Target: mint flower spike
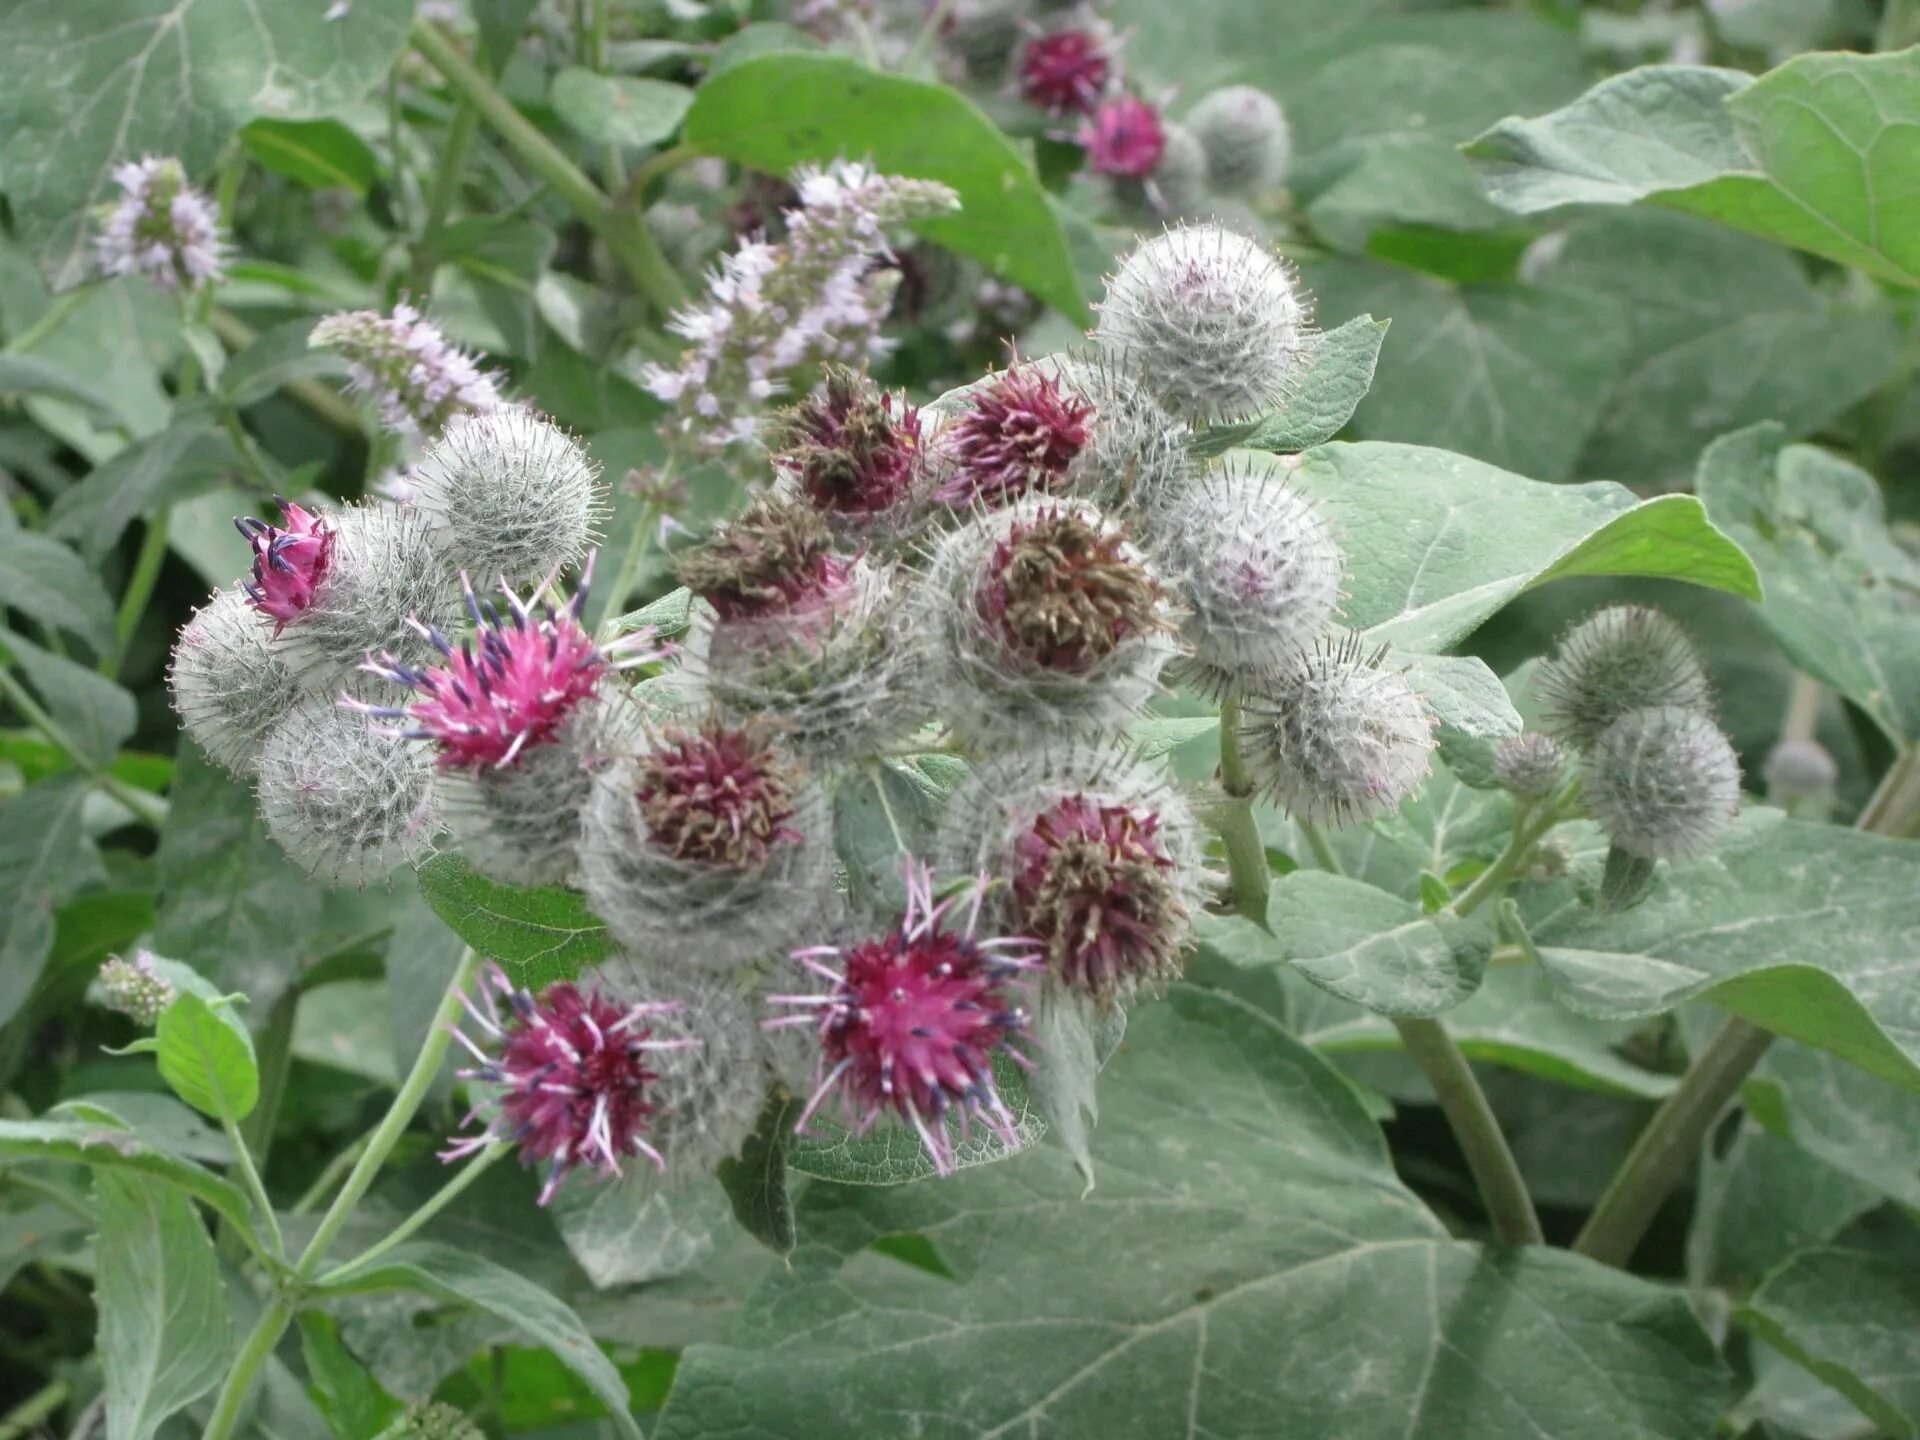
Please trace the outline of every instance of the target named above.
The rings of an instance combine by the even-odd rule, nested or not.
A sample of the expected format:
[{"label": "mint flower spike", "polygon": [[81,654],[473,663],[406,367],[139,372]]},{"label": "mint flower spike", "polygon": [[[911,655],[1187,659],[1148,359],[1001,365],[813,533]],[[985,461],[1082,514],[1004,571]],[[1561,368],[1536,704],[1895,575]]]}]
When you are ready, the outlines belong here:
[{"label": "mint flower spike", "polygon": [[[893,1115],[913,1127],[938,1174],[950,1174],[958,1160],[948,1117],[958,1115],[961,1145],[971,1140],[971,1122],[976,1117],[1010,1149],[1019,1147],[1018,1125],[998,1091],[991,1064],[1001,1054],[1028,1070],[1035,1063],[1013,1043],[1027,1025],[1027,976],[1044,964],[1027,937],[976,938],[986,877],[971,890],[935,901],[931,869],[910,860],[905,867],[907,902],[897,929],[845,946],[821,945],[793,951],[792,958],[823,990],[766,996],[772,1004],[794,1007],[797,1012],[764,1022],[771,1027],[814,1026],[820,1047],[813,1092],[794,1129],[802,1134],[824,1102],[838,1094],[847,1127],[856,1136],[867,1134],[884,1116]],[[968,901],[963,928],[951,924],[962,901]]]},{"label": "mint flower spike", "polygon": [[138,949],[130,960],[114,955],[101,965],[95,984],[93,997],[104,1008],[126,1016],[142,1027],[152,1028],[176,997],[175,985],[157,970],[153,952]]},{"label": "mint flower spike", "polygon": [[546,1167],[538,1204],[545,1206],[570,1174],[583,1167],[616,1178],[626,1157],[641,1156],[662,1170],[667,1160],[647,1136],[657,1110],[652,1088],[660,1076],[652,1067],[655,1053],[698,1044],[692,1037],[655,1038],[653,1025],[678,1008],[675,1002],[616,1003],[597,987],[561,982],[536,995],[512,983],[500,968],[491,967],[475,1001],[460,997],[480,1040],[455,1027],[453,1036],[477,1062],[458,1077],[491,1088],[467,1114],[463,1128],[480,1127],[473,1133],[451,1139],[439,1157],[449,1164],[498,1143],[514,1145],[523,1165]]},{"label": "mint flower spike", "polygon": [[118,201],[105,210],[95,248],[102,271],[108,275],[140,274],[162,290],[191,290],[223,279],[229,247],[221,232],[216,206],[191,186],[179,161],[170,157],[149,157],[115,167],[111,176],[123,193]]},{"label": "mint flower spike", "polygon": [[467,352],[454,345],[412,305],[400,303],[387,316],[375,311],[342,312],[324,317],[312,328],[309,343],[312,347],[338,350],[348,361],[349,389],[374,399],[383,427],[407,438],[435,439],[457,416],[491,413],[504,403],[494,381]]},{"label": "mint flower spike", "polygon": [[843,158],[823,168],[801,167],[791,177],[801,203],[784,214],[786,238],[778,243],[749,239],[709,279],[705,301],[678,311],[668,327],[691,343],[677,366],[649,365],[642,374],[643,385],[676,412],[670,424],[682,444],[699,453],[713,454],[756,441],[759,413],[769,399],[785,391],[796,373],[811,373],[824,361],[856,362],[887,351],[878,334],[898,278],[873,264],[891,253],[887,232],[905,224],[959,208],[958,196],[944,184],[889,176]]}]

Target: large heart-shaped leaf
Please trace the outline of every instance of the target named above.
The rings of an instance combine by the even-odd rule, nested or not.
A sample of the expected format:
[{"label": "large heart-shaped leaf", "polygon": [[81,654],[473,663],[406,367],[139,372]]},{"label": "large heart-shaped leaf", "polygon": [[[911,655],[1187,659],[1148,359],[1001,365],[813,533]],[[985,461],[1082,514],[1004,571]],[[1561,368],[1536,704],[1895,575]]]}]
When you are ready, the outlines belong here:
[{"label": "large heart-shaped leaf", "polygon": [[[773,1276],[747,1305],[735,1348],[695,1346],[686,1351],[656,1440],[715,1435],[916,1435],[951,1440],[1109,1440],[1113,1436],[1341,1436],[1348,1440],[1572,1440],[1593,1435],[1600,1414],[1609,1440],[1695,1440],[1715,1425],[1725,1383],[1711,1345],[1680,1294],[1544,1247],[1501,1253],[1453,1239],[1394,1176],[1382,1140],[1347,1083],[1265,1017],[1229,998],[1177,986],[1165,1002],[1140,1009],[1101,1086],[1100,1185],[1089,1198],[1070,1159],[1052,1148],[936,1184],[871,1191],[814,1185],[805,1199],[793,1273]],[[946,1277],[861,1251],[876,1238],[915,1231],[934,1247]]]}]

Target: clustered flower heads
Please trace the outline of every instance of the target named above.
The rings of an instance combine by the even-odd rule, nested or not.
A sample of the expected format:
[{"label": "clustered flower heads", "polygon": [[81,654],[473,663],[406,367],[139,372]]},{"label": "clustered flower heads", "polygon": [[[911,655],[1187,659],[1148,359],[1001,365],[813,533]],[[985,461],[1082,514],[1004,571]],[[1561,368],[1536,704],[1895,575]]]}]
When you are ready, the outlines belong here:
[{"label": "clustered flower heads", "polygon": [[706,301],[679,311],[670,327],[691,343],[678,366],[650,365],[644,377],[648,390],[675,409],[672,430],[685,444],[698,451],[715,452],[756,439],[760,406],[786,389],[793,376],[829,360],[856,362],[885,350],[877,334],[897,281],[872,263],[890,253],[888,233],[910,222],[957,209],[958,197],[944,184],[883,175],[864,165],[839,160],[824,169],[803,168],[792,177],[801,205],[786,212],[784,241],[750,240],[727,256],[709,283]]},{"label": "clustered flower heads", "polygon": [[443,333],[409,304],[396,304],[388,316],[372,310],[328,315],[315,325],[309,339],[312,347],[338,350],[347,360],[351,389],[373,398],[383,426],[404,438],[436,438],[456,416],[491,413],[504,403],[495,383],[466,352],[449,342]]},{"label": "clustered flower heads", "polygon": [[152,1028],[178,995],[174,983],[158,971],[155,955],[140,949],[130,960],[114,955],[101,965],[93,990],[94,999],[105,1008],[126,1016],[142,1027]]},{"label": "clustered flower heads", "polygon": [[160,288],[171,291],[189,290],[222,279],[227,250],[214,204],[192,187],[178,159],[150,157],[116,167],[111,176],[122,192],[120,199],[105,211],[95,246],[102,270],[109,275],[141,275]]}]

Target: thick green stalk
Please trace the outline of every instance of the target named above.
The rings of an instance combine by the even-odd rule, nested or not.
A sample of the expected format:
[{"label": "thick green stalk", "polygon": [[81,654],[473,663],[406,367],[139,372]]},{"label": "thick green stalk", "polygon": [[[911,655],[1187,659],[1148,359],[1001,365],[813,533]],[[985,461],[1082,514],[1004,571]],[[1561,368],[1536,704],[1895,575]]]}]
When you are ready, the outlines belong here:
[{"label": "thick green stalk", "polygon": [[467,156],[478,122],[478,115],[473,105],[463,97],[458,103],[429,195],[422,230],[413,248],[407,290],[422,303],[431,296],[434,275],[439,263],[438,247],[452,206],[462,184]]},{"label": "thick green stalk", "polygon": [[168,549],[170,511],[163,506],[148,518],[142,544],[116,616],[114,645],[112,651],[100,660],[99,672],[111,679],[117,677],[134,634],[150,600]]},{"label": "thick green stalk", "polygon": [[258,1372],[272,1352],[293,1317],[293,1309],[285,1300],[277,1300],[268,1306],[248,1336],[220,1391],[202,1440],[227,1440],[234,1430]]},{"label": "thick green stalk", "polygon": [[669,313],[685,300],[685,288],[638,215],[617,211],[605,194],[523,114],[447,36],[431,23],[417,22],[412,31],[412,44],[519,156],[521,160],[592,228],[626,269],[639,290],[661,314]]},{"label": "thick green stalk", "polygon": [[1209,809],[1208,822],[1222,840],[1228,863],[1231,897],[1236,910],[1246,918],[1265,926],[1272,873],[1252,812],[1253,785],[1246,772],[1240,752],[1238,732],[1239,702],[1231,697],[1222,705],[1220,717],[1220,776],[1223,798]]},{"label": "thick green stalk", "polygon": [[426,1097],[451,1042],[452,1031],[460,1017],[464,993],[478,960],[473,948],[466,947],[421,1050],[395,1098],[295,1266],[296,1278],[310,1281],[333,1243]]}]

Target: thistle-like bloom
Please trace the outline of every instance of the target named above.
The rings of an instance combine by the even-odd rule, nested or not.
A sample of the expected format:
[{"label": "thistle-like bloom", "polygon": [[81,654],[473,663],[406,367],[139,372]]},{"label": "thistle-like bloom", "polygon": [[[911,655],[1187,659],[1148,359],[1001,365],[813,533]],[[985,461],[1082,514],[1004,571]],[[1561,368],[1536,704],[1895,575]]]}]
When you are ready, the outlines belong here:
[{"label": "thistle-like bloom", "polygon": [[877,336],[897,280],[872,263],[890,254],[887,232],[904,224],[958,208],[958,196],[944,184],[882,175],[863,165],[838,161],[824,169],[802,168],[793,175],[801,206],[785,213],[785,241],[749,240],[725,260],[709,282],[706,302],[678,312],[670,327],[691,342],[678,367],[649,366],[643,378],[648,390],[676,409],[675,429],[690,447],[710,454],[756,438],[756,412],[798,372],[829,360],[853,361],[883,351]]},{"label": "thistle-like bloom", "polygon": [[126,1016],[142,1027],[152,1027],[176,997],[176,989],[172,982],[158,972],[152,952],[138,950],[130,960],[117,956],[110,957],[99,969],[95,994],[98,1002],[105,1008]]},{"label": "thistle-like bloom", "polygon": [[828,620],[840,607],[852,586],[853,560],[833,553],[833,537],[821,515],[792,499],[762,498],[700,545],[681,554],[675,561],[680,580],[712,607],[723,623],[791,617],[797,625],[816,615]]},{"label": "thistle-like bloom", "polygon": [[333,529],[319,516],[284,498],[275,497],[283,512],[283,525],[277,526],[249,517],[235,519],[234,525],[253,551],[252,579],[242,585],[256,609],[275,622],[274,632],[277,636],[289,622],[299,619],[313,602],[316,591],[328,570],[334,539]]},{"label": "thistle-like bloom", "polygon": [[383,426],[402,435],[430,439],[437,437],[456,416],[492,413],[503,403],[495,383],[466,352],[455,346],[411,305],[401,303],[386,317],[375,311],[345,312],[324,317],[312,328],[310,346],[339,350],[348,360],[350,389],[374,397]]},{"label": "thistle-like bloom", "polygon": [[978,501],[991,505],[1006,503],[1032,491],[1046,491],[1060,487],[1087,441],[1094,408],[1063,392],[1059,379],[1031,365],[1015,365],[996,376],[973,394],[967,407],[939,433],[940,450],[951,468],[935,497],[950,506]]},{"label": "thistle-like bloom", "polygon": [[1050,508],[1010,526],[996,542],[978,593],[980,615],[998,626],[1009,649],[1040,669],[1080,674],[1110,656],[1128,639],[1164,627],[1162,591],[1156,578],[1128,552],[1122,533],[1104,528],[1084,513]]},{"label": "thistle-like bloom", "polygon": [[[482,1044],[459,1029],[453,1032],[478,1063],[459,1072],[460,1078],[499,1088],[469,1113],[468,1125],[485,1120],[479,1132],[454,1139],[440,1157],[449,1163],[498,1143],[514,1144],[524,1166],[545,1165],[546,1173],[538,1203],[545,1206],[571,1171],[583,1167],[616,1177],[626,1156],[640,1155],[664,1169],[664,1158],[646,1136],[656,1108],[648,1089],[660,1077],[650,1067],[651,1052],[695,1043],[685,1039],[656,1040],[649,1021],[676,1008],[670,1001],[620,1005],[598,990],[559,982],[536,997],[495,968],[481,988],[479,1005],[464,999],[469,1015],[483,1034]],[[496,989],[507,1002],[503,1010],[489,992]]]},{"label": "thistle-like bloom", "polygon": [[875,384],[864,371],[829,363],[819,390],[773,416],[766,442],[776,469],[822,514],[856,526],[904,508],[912,497],[922,465],[920,412]]},{"label": "thistle-like bloom", "polygon": [[957,1111],[962,1144],[970,1137],[970,1118],[977,1116],[1009,1147],[1018,1147],[1015,1121],[997,1090],[992,1061],[1002,1053],[1026,1068],[1033,1063],[1012,1042],[1027,1024],[1021,977],[1043,964],[1025,937],[976,939],[980,892],[976,889],[963,929],[949,923],[963,894],[935,902],[930,869],[907,863],[907,904],[898,930],[845,946],[820,946],[795,951],[793,958],[826,987],[821,993],[768,996],[771,1001],[799,1009],[768,1024],[816,1026],[821,1049],[815,1089],[795,1128],[799,1134],[830,1095],[839,1094],[849,1130],[862,1135],[889,1111],[913,1126],[937,1172],[947,1174],[955,1167],[955,1140],[948,1121]]},{"label": "thistle-like bloom", "polygon": [[1167,142],[1166,130],[1157,107],[1135,96],[1119,95],[1102,102],[1081,124],[1074,138],[1086,150],[1088,166],[1095,173],[1119,179],[1146,180],[1160,164]]},{"label": "thistle-like bloom", "polygon": [[96,247],[102,270],[109,275],[140,274],[164,290],[187,289],[222,278],[227,247],[219,228],[217,210],[209,200],[191,187],[178,159],[151,157],[118,166],[111,176],[124,193],[106,213]]},{"label": "thistle-like bloom", "polygon": [[635,792],[650,843],[677,859],[736,868],[762,865],[775,845],[798,843],[804,836],[790,824],[796,809],[796,777],[781,760],[763,729],[729,725],[712,718],[695,729],[670,728],[638,763]]},{"label": "thistle-like bloom", "polygon": [[1020,92],[1026,101],[1056,116],[1068,114],[1090,114],[1095,110],[1114,73],[1111,40],[1095,29],[1070,28],[1031,37],[1023,50],[1019,68]]}]

